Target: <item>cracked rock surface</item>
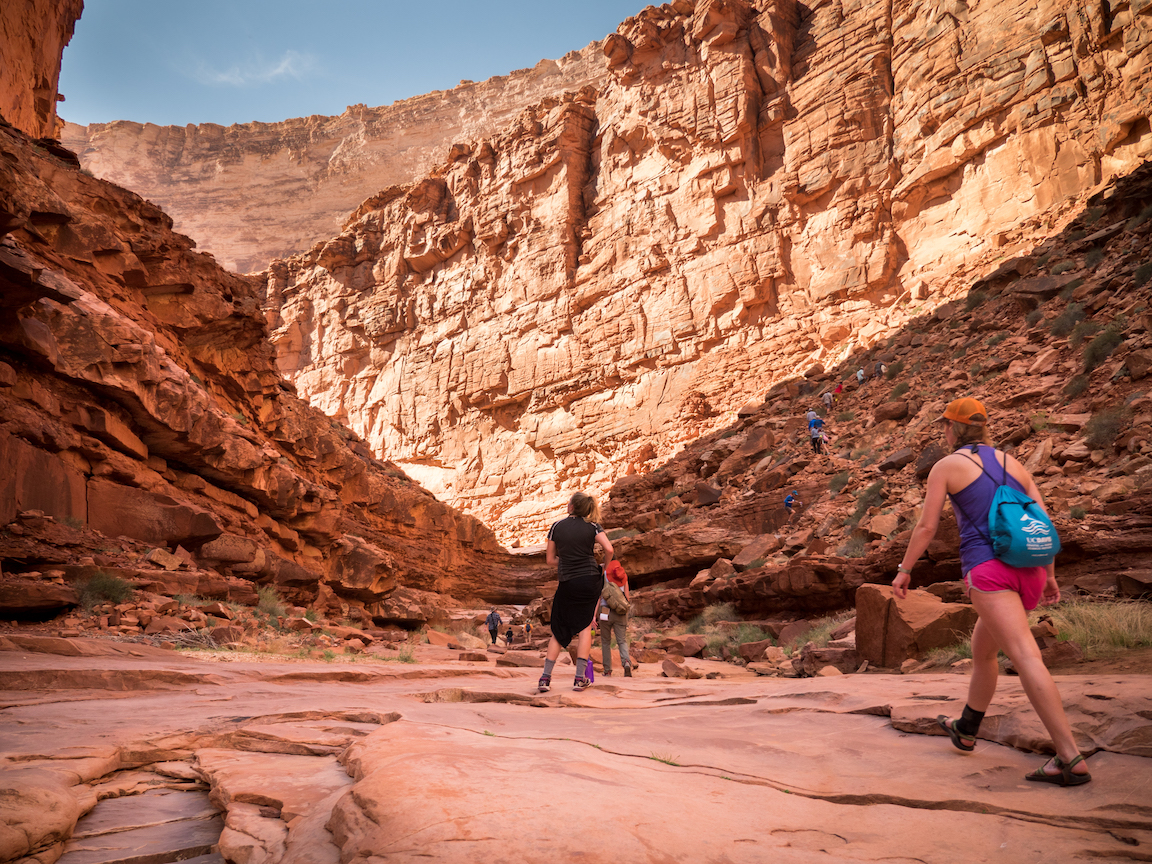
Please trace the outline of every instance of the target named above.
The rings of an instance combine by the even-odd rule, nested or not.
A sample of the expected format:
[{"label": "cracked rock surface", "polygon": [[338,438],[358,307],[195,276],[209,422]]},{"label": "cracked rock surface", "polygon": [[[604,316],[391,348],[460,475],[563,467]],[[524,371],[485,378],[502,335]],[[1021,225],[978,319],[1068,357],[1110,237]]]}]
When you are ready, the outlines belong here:
[{"label": "cracked rock surface", "polygon": [[[974,754],[962,754],[936,733],[935,715],[960,711],[967,679],[956,675],[867,675],[825,679],[665,679],[649,664],[635,678],[599,681],[585,693],[572,693],[564,670],[557,670],[552,693],[535,694],[536,670],[455,664],[454,668],[250,663],[211,664],[182,656],[111,658],[5,652],[5,664],[23,683],[2,692],[0,815],[6,828],[0,860],[56,861],[78,819],[100,799],[198,785],[224,813],[217,850],[225,859],[246,864],[431,860],[742,861],[782,860],[945,861],[962,848],[969,860],[1141,859],[1151,853],[1152,814],[1146,794],[1152,777],[1152,678],[1111,674],[1062,676],[1057,679],[1081,747],[1090,756],[1093,783],[1073,789],[1024,782],[1023,775],[1038,765],[1047,741],[1015,678],[1004,678]],[[164,690],[142,684],[153,673],[165,681]],[[115,665],[116,676],[92,674]]]}]

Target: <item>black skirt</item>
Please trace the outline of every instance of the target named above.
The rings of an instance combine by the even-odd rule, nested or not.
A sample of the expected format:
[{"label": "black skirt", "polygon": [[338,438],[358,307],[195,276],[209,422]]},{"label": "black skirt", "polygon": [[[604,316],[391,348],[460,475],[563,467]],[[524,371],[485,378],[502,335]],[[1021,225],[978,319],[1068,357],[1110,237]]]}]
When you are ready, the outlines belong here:
[{"label": "black skirt", "polygon": [[566,648],[574,637],[592,624],[596,608],[601,595],[603,577],[601,573],[597,572],[584,576],[580,576],[560,582],[553,600],[550,625],[552,634],[561,646]]}]

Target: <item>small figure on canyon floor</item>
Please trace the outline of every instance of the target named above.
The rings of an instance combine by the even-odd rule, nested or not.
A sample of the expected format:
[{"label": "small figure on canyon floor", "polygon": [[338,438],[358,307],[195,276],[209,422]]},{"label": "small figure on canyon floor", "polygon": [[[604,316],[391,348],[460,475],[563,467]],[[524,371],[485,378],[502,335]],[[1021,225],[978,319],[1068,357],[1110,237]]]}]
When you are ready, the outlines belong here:
[{"label": "small figure on canyon floor", "polygon": [[843,391],[843,382],[837,384],[833,392],[833,394],[836,399],[839,399]]},{"label": "small figure on canyon floor", "polygon": [[803,507],[803,503],[798,494],[798,490],[793,490],[784,500],[784,505],[787,512],[789,523],[793,518]]},{"label": "small figure on canyon floor", "polygon": [[874,367],[873,377],[876,379],[881,379],[884,375],[888,367],[883,363],[878,361]]},{"label": "small figure on canyon floor", "polygon": [[[611,639],[614,633],[625,677],[632,677],[632,668],[627,637],[627,611],[620,613],[610,608],[607,601],[602,598],[597,615],[597,619],[601,643],[603,672],[606,677],[612,675]],[[609,561],[606,571],[606,579],[622,591],[626,600],[630,600],[630,596],[627,575],[618,561]]]},{"label": "small figure on canyon floor", "polygon": [[821,398],[827,411],[830,411],[833,405],[834,399],[833,391],[828,390],[822,394]]},{"label": "small figure on canyon floor", "polygon": [[489,631],[491,638],[491,644],[496,645],[498,631],[502,621],[501,617],[494,606],[486,618],[486,625]]},{"label": "small figure on canyon floor", "polygon": [[819,455],[823,453],[824,433],[823,431],[824,423],[823,419],[818,416],[812,416],[808,422],[808,428],[813,452]]},{"label": "small figure on canyon floor", "polygon": [[865,382],[865,372],[862,366],[857,372],[856,376],[858,383],[861,387]]},{"label": "small figure on canyon floor", "polygon": [[596,500],[585,493],[577,492],[570,498],[567,508],[568,516],[552,525],[548,532],[546,546],[546,562],[557,568],[559,582],[553,601],[551,613],[551,635],[547,650],[544,671],[539,681],[539,691],[544,692],[550,689],[552,672],[560,651],[577,637],[575,690],[582,691],[591,684],[590,656],[593,621],[603,585],[603,572],[594,555],[596,544],[603,549],[606,564],[612,560],[615,551],[599,523],[600,514]]},{"label": "small figure on canyon floor", "polygon": [[961,397],[948,405],[940,419],[947,444],[955,452],[937,462],[929,475],[923,510],[892,585],[897,599],[907,597],[911,569],[935,536],[946,493],[951,498],[960,531],[960,557],[966,588],[979,617],[971,638],[973,664],[967,700],[961,718],[953,720],[941,714],[937,720],[959,750],[974,751],[979,727],[995,692],[998,673],[997,652],[1003,650],[1013,662],[1030,701],[1052,739],[1057,753],[1046,764],[1026,775],[1024,779],[1067,786],[1085,784],[1091,779],[1077,746],[1057,688],[1029,628],[1027,613],[1041,602],[1049,606],[1060,600],[1052,561],[1045,566],[1011,567],[996,558],[987,526],[993,496],[1002,484],[1024,493],[1043,509],[1041,494],[1030,474],[1017,460],[993,447],[987,430],[988,412],[978,400]]},{"label": "small figure on canyon floor", "polygon": [[531,620],[527,619],[525,623],[525,634],[526,642],[531,642],[531,637],[532,627]]},{"label": "small figure on canyon floor", "polygon": [[505,644],[506,648],[510,647],[514,638],[514,632],[510,626],[505,635]]}]

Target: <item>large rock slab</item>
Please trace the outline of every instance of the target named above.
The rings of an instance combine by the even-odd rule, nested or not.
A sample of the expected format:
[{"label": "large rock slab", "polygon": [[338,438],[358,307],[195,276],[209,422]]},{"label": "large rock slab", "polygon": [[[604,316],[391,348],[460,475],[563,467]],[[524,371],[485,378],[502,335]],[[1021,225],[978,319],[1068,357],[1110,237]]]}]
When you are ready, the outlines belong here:
[{"label": "large rock slab", "polygon": [[912,590],[904,600],[896,600],[891,586],[863,585],[856,592],[856,643],[859,654],[873,664],[888,668],[899,667],[905,660],[922,656],[927,650],[956,644],[971,633],[978,617],[971,605],[945,603],[938,597],[925,591]]}]

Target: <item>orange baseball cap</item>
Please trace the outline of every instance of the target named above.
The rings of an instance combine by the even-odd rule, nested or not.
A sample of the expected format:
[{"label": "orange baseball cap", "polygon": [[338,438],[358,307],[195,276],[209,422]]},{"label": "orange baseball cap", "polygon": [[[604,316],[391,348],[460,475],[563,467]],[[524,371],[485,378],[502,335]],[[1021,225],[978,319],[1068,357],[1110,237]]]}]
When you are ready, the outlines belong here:
[{"label": "orange baseball cap", "polygon": [[963,397],[952,402],[946,407],[942,415],[946,419],[968,425],[982,426],[988,422],[988,412],[981,402],[971,397]]}]

